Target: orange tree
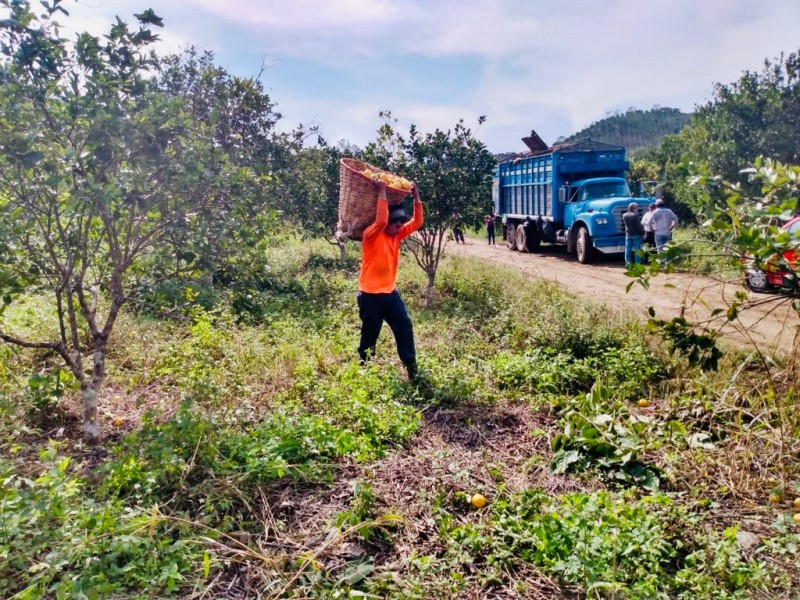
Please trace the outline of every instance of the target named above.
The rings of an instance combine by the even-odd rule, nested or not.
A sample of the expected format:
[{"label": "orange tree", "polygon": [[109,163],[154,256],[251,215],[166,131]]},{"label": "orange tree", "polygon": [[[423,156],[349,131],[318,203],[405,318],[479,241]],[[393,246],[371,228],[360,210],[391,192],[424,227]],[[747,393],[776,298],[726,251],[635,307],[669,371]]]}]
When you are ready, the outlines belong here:
[{"label": "orange tree", "polygon": [[219,190],[211,211],[197,213],[187,226],[170,228],[165,245],[161,245],[161,254],[149,269],[151,282],[157,277],[184,280],[198,279],[226,285],[235,296],[249,293],[248,284],[258,284],[259,275],[263,273],[263,249],[259,245],[277,226],[277,206],[282,204],[281,186],[294,135],[276,133],[275,128],[280,116],[258,78],[237,77],[215,64],[213,52],[200,52],[192,47],[181,54],[158,57],[153,67],[153,85],[171,101],[182,104],[211,138],[213,146],[225,155],[227,186]]},{"label": "orange tree", "polygon": [[[484,215],[491,210],[491,174],[496,162],[485,146],[460,119],[452,129],[444,131],[439,129],[423,134],[412,124],[407,138],[396,132],[389,112],[381,114],[387,120],[379,131],[378,140],[367,146],[363,154],[366,161],[400,173],[417,183],[425,208],[425,224],[408,240],[408,247],[420,267],[425,271],[428,280],[426,298],[432,299],[437,270],[447,242],[447,231],[457,224],[479,227]],[[480,117],[477,123],[482,124],[486,118]]]},{"label": "orange tree", "polygon": [[121,309],[131,298],[131,279],[135,266],[160,252],[172,230],[191,227],[200,214],[208,215],[229,192],[228,186],[248,176],[229,169],[228,153],[214,143],[206,125],[194,118],[185,99],[162,93],[146,73],[153,63],[148,46],[157,39],[150,28],[162,26],[161,19],[150,10],[136,16],[139,27],[132,28],[118,19],[102,39],[82,33],[73,44],[61,38],[54,16],[64,12],[61,0],[43,1],[46,15],[38,16],[27,1],[0,1],[0,91],[0,221],[3,225],[0,247],[0,283],[4,308],[24,289],[51,298],[54,323],[43,325],[42,331],[55,331],[51,339],[31,339],[11,329],[0,313],[0,339],[5,343],[47,351],[59,356],[81,390],[84,435],[90,442],[99,439],[98,394],[106,378],[106,350]]},{"label": "orange tree", "polygon": [[342,260],[346,258],[344,241],[337,239],[335,235],[338,219],[340,160],[343,156],[351,156],[359,152],[356,148],[350,147],[344,142],[332,146],[322,137],[318,135],[316,144],[305,143],[307,136],[318,132],[297,130],[287,153],[288,159],[286,167],[280,175],[281,207],[286,221],[305,238],[322,238],[338,248]]}]

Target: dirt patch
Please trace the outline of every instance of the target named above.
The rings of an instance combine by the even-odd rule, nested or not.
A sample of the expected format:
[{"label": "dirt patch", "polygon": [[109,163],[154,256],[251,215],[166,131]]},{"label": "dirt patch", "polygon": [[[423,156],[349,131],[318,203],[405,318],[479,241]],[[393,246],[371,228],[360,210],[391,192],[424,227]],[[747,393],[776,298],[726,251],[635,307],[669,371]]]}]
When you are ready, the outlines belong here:
[{"label": "dirt patch", "polygon": [[[555,282],[576,295],[602,302],[610,308],[632,313],[645,320],[649,306],[653,308],[658,319],[670,319],[682,313],[690,321],[709,322],[713,308],[727,309],[737,291],[747,291],[738,280],[726,281],[704,276],[685,273],[660,275],[653,279],[648,290],[637,284],[627,293],[625,288],[631,281],[619,256],[601,256],[595,264],[585,265],[579,263],[560,246],[543,246],[540,252],[522,253],[508,250],[505,246],[490,246],[470,239],[465,245],[448,245],[447,251],[450,256],[474,258],[512,268],[531,277]],[[778,295],[751,294],[748,309],[742,310],[738,319],[721,328],[723,342],[742,347],[757,347],[784,353],[791,353],[800,321],[789,299]],[[716,327],[725,320],[724,316],[710,322]]]},{"label": "dirt patch", "polygon": [[[485,494],[491,506],[500,487],[505,495],[537,487],[553,494],[600,489],[602,484],[577,477],[553,474],[549,469],[550,439],[555,417],[548,408],[536,409],[528,403],[502,401],[490,405],[466,403],[452,408],[432,407],[424,411],[420,432],[409,445],[372,464],[342,464],[332,485],[282,486],[278,483],[262,490],[262,497],[252,499],[265,530],[256,543],[269,555],[291,557],[307,553],[330,572],[339,572],[355,559],[366,557],[384,573],[395,572],[402,576],[412,556],[441,556],[445,549],[435,517],[437,506],[442,506],[463,522],[482,519],[483,512],[471,507],[467,498],[473,493]],[[358,502],[359,482],[369,485],[373,504],[369,511],[373,517],[389,514],[401,515],[402,521],[391,526],[391,540],[375,535],[366,540],[353,533],[331,541],[337,516],[351,510]],[[516,598],[515,586],[524,583],[533,598],[576,598],[574,591],[546,577],[532,567],[519,564],[519,572],[504,586],[488,591],[480,587],[470,588],[461,595],[465,598]],[[267,574],[263,567],[243,566],[222,576],[226,586],[239,590],[244,596],[264,583]],[[466,575],[474,574],[472,565],[463,565]]]}]

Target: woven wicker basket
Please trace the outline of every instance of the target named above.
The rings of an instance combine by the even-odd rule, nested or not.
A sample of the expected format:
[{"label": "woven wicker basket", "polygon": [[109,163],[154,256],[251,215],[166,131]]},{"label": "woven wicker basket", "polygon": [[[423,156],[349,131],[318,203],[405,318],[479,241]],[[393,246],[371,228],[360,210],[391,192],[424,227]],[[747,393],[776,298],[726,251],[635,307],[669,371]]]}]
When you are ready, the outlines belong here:
[{"label": "woven wicker basket", "polygon": [[[344,157],[340,162],[340,184],[338,221],[336,238],[343,239],[361,240],[363,231],[375,221],[377,196],[374,181],[361,173],[366,168],[377,174],[388,172],[364,162]],[[393,188],[387,186],[386,194],[389,204],[400,204],[411,192]]]}]

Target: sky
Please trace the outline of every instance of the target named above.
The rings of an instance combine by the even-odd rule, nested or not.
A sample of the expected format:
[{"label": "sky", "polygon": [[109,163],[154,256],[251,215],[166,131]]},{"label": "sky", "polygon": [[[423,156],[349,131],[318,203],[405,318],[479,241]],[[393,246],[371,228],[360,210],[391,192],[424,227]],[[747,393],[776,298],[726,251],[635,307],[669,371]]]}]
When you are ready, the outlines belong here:
[{"label": "sky", "polygon": [[[732,83],[746,70],[759,71],[765,60],[800,50],[800,0],[394,0],[62,0],[71,17],[58,19],[69,32],[106,33],[116,16],[132,24],[134,14],[151,7],[165,21],[156,50],[160,53],[180,52],[192,46],[213,52],[217,63],[236,76],[258,77],[282,116],[280,127],[288,131],[299,125],[316,125],[330,144],[343,140],[361,147],[375,138],[382,110],[390,110],[401,132],[413,123],[423,132],[451,129],[460,118],[492,152],[516,152],[526,150],[520,139],[534,129],[548,145],[620,110],[671,107],[688,112],[712,99],[714,83]],[[479,127],[478,118],[484,114],[487,120]]]}]

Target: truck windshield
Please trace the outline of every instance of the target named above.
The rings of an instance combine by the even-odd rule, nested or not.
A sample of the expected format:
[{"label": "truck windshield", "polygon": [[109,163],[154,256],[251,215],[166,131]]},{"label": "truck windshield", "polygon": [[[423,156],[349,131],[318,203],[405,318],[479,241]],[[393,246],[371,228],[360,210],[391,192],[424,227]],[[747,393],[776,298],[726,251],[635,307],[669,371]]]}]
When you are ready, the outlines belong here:
[{"label": "truck windshield", "polygon": [[631,197],[631,195],[627,182],[623,181],[612,181],[610,182],[601,182],[584,185],[581,195],[581,200],[589,200],[599,198],[622,197]]}]

